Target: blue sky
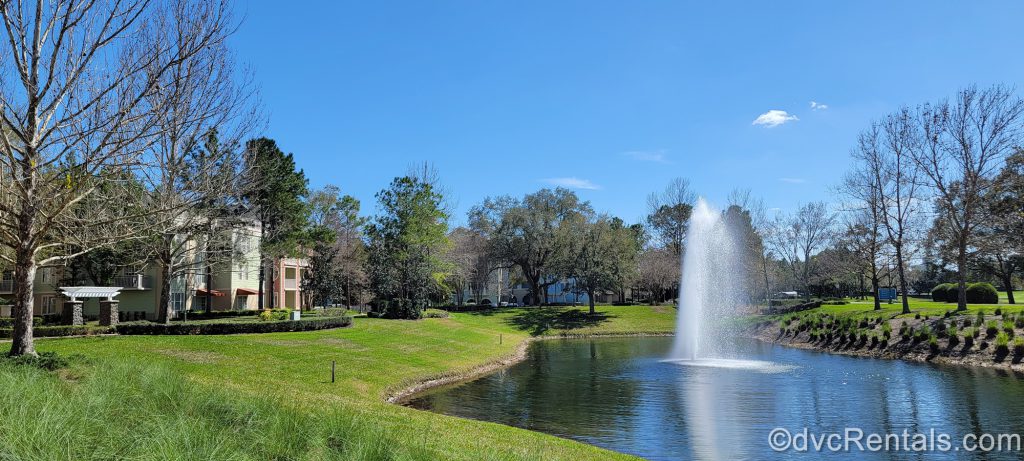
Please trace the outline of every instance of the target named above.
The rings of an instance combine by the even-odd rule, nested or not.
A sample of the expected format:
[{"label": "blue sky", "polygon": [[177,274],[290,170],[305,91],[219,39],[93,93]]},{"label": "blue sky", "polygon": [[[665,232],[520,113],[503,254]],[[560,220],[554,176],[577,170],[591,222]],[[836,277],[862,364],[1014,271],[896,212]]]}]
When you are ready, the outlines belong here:
[{"label": "blue sky", "polygon": [[315,187],[330,182],[363,201],[366,213],[373,213],[374,194],[413,164],[428,160],[436,165],[457,206],[454,222],[465,222],[465,211],[488,195],[519,195],[555,184],[570,185],[596,208],[634,223],[646,213],[646,196],[678,176],[688,178],[699,193],[720,204],[732,188],[749,188],[769,206],[789,211],[803,201],[833,199],[830,189],[849,165],[848,154],[858,130],[899,106],[944,98],[967,84],[1007,83],[1024,91],[1024,36],[1020,32],[1024,2],[998,1],[719,2],[649,1],[300,1],[237,0],[243,22],[233,41],[239,60],[253,67],[270,120],[267,134],[293,154]]}]

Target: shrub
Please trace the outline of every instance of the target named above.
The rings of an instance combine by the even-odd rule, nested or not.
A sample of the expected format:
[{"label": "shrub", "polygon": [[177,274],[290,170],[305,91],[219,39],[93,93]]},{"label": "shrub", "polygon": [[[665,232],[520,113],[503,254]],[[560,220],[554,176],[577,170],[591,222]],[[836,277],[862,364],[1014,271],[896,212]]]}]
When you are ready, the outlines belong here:
[{"label": "shrub", "polygon": [[[423,309],[421,305],[409,299],[396,299],[384,305],[381,318],[392,319],[408,319],[412,320],[421,318]],[[785,323],[788,325],[791,318]]]},{"label": "shrub", "polygon": [[1004,320],[1002,323],[1003,332],[1004,331],[1011,337],[1015,336],[1014,335],[1014,329],[1015,325],[1013,321],[1009,320]]},{"label": "shrub", "polygon": [[[196,320],[202,320],[237,317],[250,316],[255,316],[263,312],[259,310],[229,310],[227,311],[187,311],[187,318],[189,321]],[[185,317],[178,317],[174,320],[183,320]]]},{"label": "shrub", "polygon": [[985,324],[984,310],[979,310],[976,316],[975,323],[978,327],[980,327]]},{"label": "shrub", "polygon": [[964,348],[969,349],[973,346],[974,340],[976,336],[977,331],[973,328],[968,328],[970,329],[965,330],[963,335],[964,341]]},{"label": "shrub", "polygon": [[891,337],[892,329],[891,325],[887,322],[886,322],[882,324],[882,334],[885,339],[889,339]]},{"label": "shrub", "polygon": [[1024,355],[1024,338],[1020,337],[1016,337],[1013,342],[1013,351],[1015,356],[1019,357]]},{"label": "shrub", "polygon": [[996,337],[995,341],[996,353],[1004,354],[1008,352],[1009,336],[1004,333],[1006,332],[1000,332]]},{"label": "shrub", "polygon": [[[4,318],[0,318],[0,328],[13,328],[14,324],[14,319],[12,318],[2,317]],[[42,317],[35,316],[33,319],[32,323],[34,327],[37,327],[43,325],[44,321]]]},{"label": "shrub", "polygon": [[928,340],[928,344],[929,348],[932,352],[937,352],[939,348],[937,337],[934,334],[929,336]]},{"label": "shrub", "polygon": [[295,321],[278,321],[235,323],[226,322],[220,323],[180,323],[164,324],[144,322],[136,323],[124,323],[116,326],[117,333],[124,335],[210,335],[304,331],[338,328],[350,326],[352,322],[352,317],[346,317],[320,318],[306,319]]},{"label": "shrub", "polygon": [[934,287],[931,292],[932,300],[938,302],[957,302],[958,288],[956,284],[948,283],[943,283]]},{"label": "shrub", "polygon": [[[42,326],[33,328],[33,337],[52,337],[81,336],[103,334],[108,334],[113,332],[111,327],[101,326],[71,325],[62,325],[58,326]],[[9,339],[13,337],[13,328],[0,328],[0,338]]]},{"label": "shrub", "polygon": [[429,310],[424,312],[424,318],[449,318],[450,314],[446,311],[442,310]]},{"label": "shrub", "polygon": [[[997,304],[999,300],[998,292],[992,284],[985,282],[980,282],[968,285],[966,290],[967,302],[974,304]],[[996,316],[1000,314],[1000,312],[997,308]]]},{"label": "shrub", "polygon": [[272,309],[270,310],[264,310],[259,313],[258,317],[260,321],[280,321],[288,319],[290,311],[289,309]]}]

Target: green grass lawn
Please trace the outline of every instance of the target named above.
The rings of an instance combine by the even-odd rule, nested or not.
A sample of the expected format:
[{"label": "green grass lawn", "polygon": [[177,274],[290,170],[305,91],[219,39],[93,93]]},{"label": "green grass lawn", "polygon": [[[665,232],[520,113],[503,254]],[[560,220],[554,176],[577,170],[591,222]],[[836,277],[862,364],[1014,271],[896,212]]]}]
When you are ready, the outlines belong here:
[{"label": "green grass lawn", "polygon": [[[642,306],[600,307],[598,316],[585,316],[583,308],[526,308],[474,313],[453,313],[451,317],[406,321],[360,318],[348,329],[254,335],[206,336],[123,336],[38,340],[38,350],[85,356],[70,368],[55,373],[6,364],[0,370],[0,459],[430,459],[615,459],[628,457],[567,440],[496,424],[459,419],[384,403],[385,395],[417,381],[466,370],[513,353],[518,344],[532,335],[642,333],[666,333],[674,330],[675,308]],[[331,362],[336,361],[336,383],[330,383]]]},{"label": "green grass lawn", "polygon": [[[861,300],[855,299],[846,299],[850,304],[840,305],[824,305],[819,308],[799,312],[798,316],[808,313],[826,313],[839,316],[851,316],[856,317],[885,315],[889,317],[913,317],[919,313],[923,316],[940,316],[948,311],[955,310],[957,306],[953,303],[936,302],[929,299],[909,298],[911,314],[901,314],[902,305],[900,300],[896,300],[891,303],[882,302],[880,311],[875,311],[873,303],[870,299]],[[997,309],[1015,314],[1022,312],[1024,304],[1006,304],[1004,298],[1001,304],[974,304],[968,305],[968,312],[975,315],[980,309],[990,316]],[[771,317],[783,317],[786,315],[777,315]],[[1024,303],[1024,296],[1019,299]]]}]

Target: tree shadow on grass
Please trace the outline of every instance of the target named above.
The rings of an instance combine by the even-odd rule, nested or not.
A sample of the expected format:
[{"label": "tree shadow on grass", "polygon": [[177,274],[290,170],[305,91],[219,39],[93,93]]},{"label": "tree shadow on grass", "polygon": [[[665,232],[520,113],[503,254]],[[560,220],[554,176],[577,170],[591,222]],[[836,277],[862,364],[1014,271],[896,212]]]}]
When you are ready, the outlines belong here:
[{"label": "tree shadow on grass", "polygon": [[601,312],[597,312],[592,315],[580,309],[569,309],[557,307],[537,307],[524,309],[508,319],[506,323],[520,330],[529,332],[533,336],[541,336],[553,330],[570,330],[597,326],[617,316]]}]

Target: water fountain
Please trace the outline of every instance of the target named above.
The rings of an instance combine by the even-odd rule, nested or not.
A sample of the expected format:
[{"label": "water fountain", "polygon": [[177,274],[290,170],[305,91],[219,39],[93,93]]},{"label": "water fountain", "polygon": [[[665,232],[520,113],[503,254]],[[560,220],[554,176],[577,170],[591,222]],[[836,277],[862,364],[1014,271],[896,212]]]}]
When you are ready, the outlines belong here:
[{"label": "water fountain", "polygon": [[671,358],[695,361],[721,352],[722,341],[715,341],[719,329],[715,322],[732,313],[736,306],[737,294],[742,289],[739,285],[741,265],[739,259],[738,242],[722,218],[722,214],[700,198],[692,213],[686,239],[686,247],[682,261],[676,337]]},{"label": "water fountain", "polygon": [[734,229],[722,213],[700,198],[692,213],[686,237],[686,247],[681,263],[682,263],[676,334],[669,361],[684,365],[756,370],[769,373],[783,371],[789,368],[767,362],[735,359],[732,337],[728,320],[739,312],[746,303],[745,271],[743,241],[739,229]]}]

